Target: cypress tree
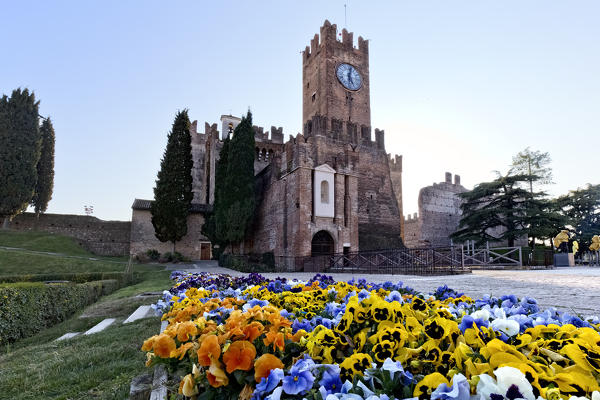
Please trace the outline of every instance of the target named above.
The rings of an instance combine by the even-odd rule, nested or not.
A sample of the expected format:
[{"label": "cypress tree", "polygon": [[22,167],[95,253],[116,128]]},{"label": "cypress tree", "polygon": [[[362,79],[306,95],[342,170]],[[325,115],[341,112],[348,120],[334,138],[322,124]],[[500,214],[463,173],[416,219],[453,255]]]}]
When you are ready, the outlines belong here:
[{"label": "cypress tree", "polygon": [[39,160],[37,164],[37,181],[33,197],[31,204],[34,208],[37,218],[42,213],[46,211],[48,204],[52,197],[54,178],[54,161],[55,139],[55,133],[50,117],[43,121],[40,129],[41,139],[41,152]]},{"label": "cypress tree", "polygon": [[175,251],[175,244],[187,234],[187,221],[193,197],[192,188],[193,181],[192,174],[193,161],[191,151],[190,121],[186,109],[176,115],[171,131],[168,136],[167,146],[163,156],[154,191],[155,198],[151,207],[152,221],[155,231],[155,235],[160,241],[165,242],[169,241],[173,243],[173,251]]},{"label": "cypress tree", "polygon": [[9,220],[15,215],[25,210],[32,199],[37,179],[37,165],[40,155],[39,104],[35,99],[34,93],[26,90],[16,89],[12,93],[10,98],[3,96],[0,100],[0,158],[0,217],[3,221],[3,228],[7,228]]},{"label": "cypress tree", "polygon": [[[255,144],[254,131],[252,127],[252,115],[250,110],[240,123],[235,129],[229,146],[227,176],[225,180],[223,199],[228,243],[238,243],[244,239],[254,217],[255,201],[254,172],[254,154]],[[219,218],[217,216],[217,227]]]},{"label": "cypress tree", "polygon": [[227,245],[227,229],[225,217],[225,203],[227,194],[226,185],[226,180],[228,167],[230,138],[226,136],[219,154],[219,159],[216,164],[215,171],[215,189],[213,206],[213,210],[212,214],[208,216],[202,229],[202,233],[210,239],[212,243],[221,246]]}]

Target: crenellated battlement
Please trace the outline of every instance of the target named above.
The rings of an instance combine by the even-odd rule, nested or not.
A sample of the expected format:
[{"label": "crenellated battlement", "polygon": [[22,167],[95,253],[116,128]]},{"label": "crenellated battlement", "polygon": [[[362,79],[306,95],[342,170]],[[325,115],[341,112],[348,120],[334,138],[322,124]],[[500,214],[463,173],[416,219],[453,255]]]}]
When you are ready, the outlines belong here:
[{"label": "crenellated battlement", "polygon": [[345,121],[333,118],[330,119],[322,115],[315,115],[303,125],[303,133],[305,137],[320,136],[329,137],[336,140],[348,143],[357,144],[376,147],[383,150],[385,149],[385,130],[375,129],[375,141],[372,140],[371,130],[371,126],[361,125],[349,121]]},{"label": "crenellated battlement", "polygon": [[405,222],[416,222],[419,220],[419,216],[416,212],[412,214],[408,214],[408,215],[404,217]]},{"label": "crenellated battlement", "polygon": [[283,144],[283,140],[284,136],[282,127],[271,126],[270,131],[263,128],[264,127],[253,126],[255,134],[255,141],[258,142],[264,143]]},{"label": "crenellated battlement", "polygon": [[388,154],[388,163],[390,167],[390,170],[396,172],[402,172],[402,155],[394,155],[393,158],[391,154]]},{"label": "crenellated battlement", "polygon": [[337,24],[332,24],[326,19],[320,30],[320,34],[315,34],[309,45],[305,47],[303,58],[303,62],[307,61],[310,57],[312,55],[316,54],[322,46],[332,47],[337,46],[341,48],[353,50],[360,53],[368,54],[368,41],[359,36],[358,39],[358,47],[354,46],[353,33],[348,31],[344,28],[340,34],[341,40],[338,39]]}]

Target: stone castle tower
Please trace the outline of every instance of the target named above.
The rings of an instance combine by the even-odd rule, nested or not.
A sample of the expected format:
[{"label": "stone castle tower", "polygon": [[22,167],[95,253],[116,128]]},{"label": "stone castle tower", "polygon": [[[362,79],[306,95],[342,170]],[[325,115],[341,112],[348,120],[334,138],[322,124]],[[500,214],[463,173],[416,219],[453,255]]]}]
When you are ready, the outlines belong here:
[{"label": "stone castle tower", "polygon": [[[270,131],[254,126],[256,144],[254,164],[257,196],[255,219],[248,239],[238,251],[248,253],[273,253],[276,259],[295,269],[298,257],[402,247],[402,157],[387,155],[385,147],[385,132],[375,128],[373,140],[371,126],[368,42],[359,37],[357,48],[353,42],[353,34],[344,29],[338,41],[337,26],[326,21],[302,54],[303,76],[303,133],[292,136],[285,142],[282,128],[271,127]],[[198,132],[196,120],[192,125],[193,189],[196,208],[194,227],[182,242],[187,256],[196,260],[207,245],[205,237],[201,236],[200,228],[214,201],[215,170],[223,140],[241,120],[231,115],[222,115],[220,134],[217,123],[205,124],[203,133]],[[151,242],[149,212],[133,208],[138,216],[134,218],[140,248],[149,246]]]},{"label": "stone castle tower", "polygon": [[358,37],[358,47],[354,46],[353,33],[343,30],[339,41],[336,25],[326,21],[303,52],[303,137],[321,137],[318,152],[336,147],[350,146],[357,155],[354,171],[358,180],[358,213],[360,250],[401,247],[402,225],[402,187],[401,182],[402,158],[388,156],[385,149],[384,130],[375,129],[375,141],[372,140],[371,127],[369,62],[368,41]]},{"label": "stone castle tower", "polygon": [[[358,37],[358,48],[353,47],[353,33],[342,30],[342,42],[338,41],[336,25],[331,25],[327,20],[320,30],[321,36],[315,34],[310,46],[306,46],[303,55],[303,123],[306,124],[315,115],[321,115],[341,121],[346,121],[367,127],[371,127],[370,103],[368,42]],[[342,80],[338,76],[338,71],[343,64],[352,66],[359,76],[360,82],[356,82],[354,86],[347,87],[342,83],[344,71],[339,71],[342,76]]]}]

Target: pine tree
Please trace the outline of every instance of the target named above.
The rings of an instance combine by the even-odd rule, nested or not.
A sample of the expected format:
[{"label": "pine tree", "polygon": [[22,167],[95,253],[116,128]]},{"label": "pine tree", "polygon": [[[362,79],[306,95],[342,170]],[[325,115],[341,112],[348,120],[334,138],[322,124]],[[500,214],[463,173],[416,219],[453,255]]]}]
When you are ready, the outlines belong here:
[{"label": "pine tree", "polygon": [[39,160],[37,164],[37,182],[31,204],[34,208],[37,218],[42,213],[46,211],[48,204],[52,197],[54,178],[55,134],[53,126],[50,118],[46,118],[42,123],[40,130],[41,138],[41,152]]},{"label": "pine tree", "polygon": [[152,221],[155,231],[155,235],[160,241],[165,242],[169,241],[173,243],[173,249],[175,253],[175,244],[187,234],[187,218],[189,214],[193,197],[192,186],[193,182],[192,173],[193,161],[191,151],[190,123],[187,110],[183,110],[176,115],[161,162],[161,167],[158,173],[156,184],[154,191],[155,198],[151,207]]},{"label": "pine tree", "polygon": [[[528,175],[499,176],[495,181],[477,184],[473,190],[459,195],[466,201],[461,205],[462,215],[458,230],[450,236],[458,242],[464,242],[468,240],[474,240],[480,245],[487,241],[494,242],[506,239],[510,247],[514,246],[515,240],[528,234],[528,230],[539,211],[544,209],[541,200],[545,193],[539,192],[531,193],[527,190],[520,187],[523,182],[529,182],[532,178]],[[489,233],[496,228],[501,228],[501,233],[498,238]]]},{"label": "pine tree", "polygon": [[543,153],[539,151],[533,151],[528,147],[514,156],[513,158],[509,175],[528,175],[527,184],[528,184],[530,193],[534,192],[533,187],[536,185],[545,185],[553,183],[552,180],[553,176],[551,166],[550,168],[551,159],[549,153]]},{"label": "pine tree", "polygon": [[591,242],[592,236],[600,234],[600,184],[593,185],[589,184],[584,188],[571,191],[566,195],[556,198],[556,204],[567,219],[569,225],[583,249],[587,249]]},{"label": "pine tree", "polygon": [[35,100],[35,94],[27,90],[16,89],[12,93],[10,98],[3,96],[0,101],[0,219],[3,219],[3,228],[7,228],[10,220],[13,216],[25,210],[32,199],[37,179],[37,165],[40,155],[39,102]]},{"label": "pine tree", "polygon": [[[232,243],[238,243],[244,239],[251,224],[254,215],[255,201],[254,172],[255,139],[252,124],[252,115],[249,110],[247,114],[235,129],[228,150],[228,165],[223,194],[224,219],[227,231],[227,242]],[[219,226],[219,219],[217,215],[217,230]]]},{"label": "pine tree", "polygon": [[[547,185],[552,183],[552,168],[550,167],[551,161],[550,155],[547,152],[533,151],[528,147],[513,157],[509,175],[525,175],[528,177],[526,182],[522,186],[527,187],[532,195],[534,194],[534,185],[537,186]],[[547,206],[542,206],[547,209],[547,213],[542,213],[543,217],[538,221],[534,221],[537,227],[532,227],[529,231],[531,248],[535,247],[536,238],[543,239],[547,238],[548,229],[551,229],[552,225],[560,222],[560,216],[550,210]]]}]

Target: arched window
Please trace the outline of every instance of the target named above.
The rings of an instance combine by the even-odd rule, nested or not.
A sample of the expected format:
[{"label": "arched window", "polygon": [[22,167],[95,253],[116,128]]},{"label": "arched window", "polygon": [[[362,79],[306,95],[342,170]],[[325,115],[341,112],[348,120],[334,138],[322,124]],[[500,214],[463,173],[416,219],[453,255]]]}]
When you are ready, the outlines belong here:
[{"label": "arched window", "polygon": [[320,191],[321,197],[321,203],[329,204],[329,185],[328,181],[324,180],[322,180],[321,183],[321,193]]}]

